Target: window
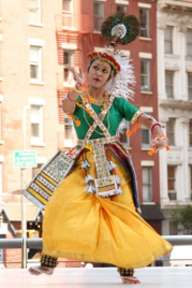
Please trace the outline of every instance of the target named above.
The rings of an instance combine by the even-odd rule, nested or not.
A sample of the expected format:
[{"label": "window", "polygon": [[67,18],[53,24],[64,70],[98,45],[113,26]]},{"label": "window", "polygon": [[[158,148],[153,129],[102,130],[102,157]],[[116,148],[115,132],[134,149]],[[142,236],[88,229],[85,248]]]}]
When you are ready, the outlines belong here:
[{"label": "window", "polygon": [[166,71],[165,73],[165,77],[166,93],[168,99],[173,99],[173,82],[174,72],[170,71]]},{"label": "window", "polygon": [[127,5],[121,4],[117,4],[117,12],[122,12],[127,13]]},{"label": "window", "polygon": [[[64,50],[64,65],[69,64],[72,66],[74,66],[74,51],[72,50]],[[68,69],[66,68],[64,68],[64,82],[70,82],[71,78],[70,80],[70,74],[72,78],[72,75]]]},{"label": "window", "polygon": [[43,165],[44,164],[40,163],[36,165],[38,166],[34,168],[32,168],[32,178],[34,178],[42,167]]},{"label": "window", "polygon": [[105,3],[101,2],[94,1],[94,30],[96,31],[100,31],[101,29],[101,25],[104,20],[104,4]]},{"label": "window", "polygon": [[[150,130],[144,126],[142,124],[142,131],[141,129],[142,133],[142,148],[150,148],[151,136]],[[150,114],[149,112],[148,114]]]},{"label": "window", "polygon": [[153,198],[152,191],[152,167],[142,167],[142,184],[143,198],[143,202],[152,202]]},{"label": "window", "polygon": [[188,56],[192,56],[192,29],[187,29],[187,38],[186,36],[187,40],[187,54]]},{"label": "window", "polygon": [[173,40],[172,42],[173,27],[169,27],[171,26],[167,27],[164,31],[165,35],[164,33],[165,49],[165,54],[171,54],[173,53],[172,49],[173,43],[172,44]]},{"label": "window", "polygon": [[129,137],[127,137],[126,132],[127,131],[129,130],[129,122],[124,119],[123,121],[124,127],[123,126],[123,131],[120,135],[120,142],[124,145],[128,147],[130,147],[130,144]]},{"label": "window", "polygon": [[63,9],[62,26],[64,27],[71,28],[75,28],[75,22],[74,22],[75,20],[72,13],[73,13],[73,0],[63,0]]},{"label": "window", "polygon": [[63,0],[63,11],[71,13],[72,11],[72,0]]},{"label": "window", "polygon": [[167,136],[169,140],[169,144],[170,146],[174,146],[175,144],[175,132],[174,134],[175,126],[175,120],[174,118],[170,118],[168,122],[167,123]]},{"label": "window", "polygon": [[192,73],[188,73],[188,100],[191,101],[192,99]]},{"label": "window", "polygon": [[33,104],[31,106],[31,143],[32,145],[41,144],[43,143],[43,108],[41,105],[37,105]]},{"label": "window", "polygon": [[74,145],[74,134],[73,121],[66,115],[64,115],[64,146],[67,147],[73,147]]},{"label": "window", "polygon": [[148,59],[141,59],[141,91],[150,91],[150,60]]},{"label": "window", "polygon": [[29,22],[36,23],[40,23],[41,21],[41,0],[29,0]]},{"label": "window", "polygon": [[140,13],[140,36],[143,37],[149,37],[149,9],[143,8],[141,8],[139,9]]},{"label": "window", "polygon": [[175,186],[175,178],[176,166],[168,166],[167,170],[168,168],[167,174],[168,172],[168,195],[170,200],[177,200]]},{"label": "window", "polygon": [[192,119],[190,119],[189,124],[189,146],[192,147]]},{"label": "window", "polygon": [[42,79],[42,47],[36,46],[30,46],[30,64],[31,78],[32,80],[36,80],[41,81]]}]

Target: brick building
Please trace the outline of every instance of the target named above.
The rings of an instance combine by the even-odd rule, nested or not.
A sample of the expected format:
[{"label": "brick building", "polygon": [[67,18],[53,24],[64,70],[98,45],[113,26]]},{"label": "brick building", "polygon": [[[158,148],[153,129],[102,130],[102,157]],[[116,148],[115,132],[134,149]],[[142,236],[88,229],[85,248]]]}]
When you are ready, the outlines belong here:
[{"label": "brick building", "polygon": [[[25,182],[28,183],[41,166],[59,149],[66,149],[76,145],[76,137],[70,120],[62,114],[60,101],[74,85],[72,77],[63,65],[69,63],[77,67],[81,64],[86,73],[87,61],[86,55],[91,51],[103,49],[103,47],[109,43],[103,39],[99,31],[102,21],[111,14],[117,11],[123,10],[129,14],[133,14],[141,21],[141,29],[140,36],[131,44],[118,47],[133,59],[134,71],[137,83],[135,87],[135,100],[133,104],[158,118],[157,99],[157,68],[156,25],[156,1],[118,0],[94,0],[88,1],[78,0],[59,0],[55,1],[47,0],[31,0],[27,2],[23,0],[18,3],[10,3],[5,0],[0,0],[0,98],[1,110],[0,119],[1,123],[0,136],[0,199],[9,204],[1,204],[1,211],[4,211],[4,223],[8,218],[10,224],[15,226],[19,231],[17,213],[9,219],[10,208],[6,213],[6,206],[19,206],[19,196],[15,195],[9,198],[1,197],[7,193],[12,193],[21,189],[21,170],[14,168],[13,150],[37,150],[37,167],[32,169],[25,169]],[[148,129],[143,128],[129,139],[121,138],[130,151],[138,180],[139,196],[143,211],[143,216],[160,234],[163,216],[160,209],[159,180],[159,160],[158,155],[148,156],[150,137]],[[28,230],[30,230],[30,222],[34,226],[37,221],[37,213],[32,215],[33,206],[26,200],[27,210]],[[9,229],[9,237],[14,237],[14,233]],[[38,230],[37,226],[34,230]]]}]

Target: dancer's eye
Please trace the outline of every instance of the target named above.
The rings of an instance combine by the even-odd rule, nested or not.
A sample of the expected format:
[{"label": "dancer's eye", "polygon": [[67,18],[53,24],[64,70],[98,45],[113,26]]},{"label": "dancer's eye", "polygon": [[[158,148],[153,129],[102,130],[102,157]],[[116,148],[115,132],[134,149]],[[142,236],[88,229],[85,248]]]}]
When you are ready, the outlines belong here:
[{"label": "dancer's eye", "polygon": [[107,69],[103,69],[103,71],[104,73],[108,73],[108,70]]},{"label": "dancer's eye", "polygon": [[100,69],[99,68],[99,67],[95,65],[95,66],[92,67],[96,70]]}]

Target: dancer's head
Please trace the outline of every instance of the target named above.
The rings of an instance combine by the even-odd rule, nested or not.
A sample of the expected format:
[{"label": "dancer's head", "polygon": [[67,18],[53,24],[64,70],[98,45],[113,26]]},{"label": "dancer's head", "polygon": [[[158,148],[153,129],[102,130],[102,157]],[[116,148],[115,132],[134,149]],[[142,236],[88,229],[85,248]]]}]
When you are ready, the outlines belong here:
[{"label": "dancer's head", "polygon": [[107,82],[112,78],[114,74],[114,70],[111,64],[110,64],[105,61],[98,59],[94,60],[93,60],[89,63],[88,70],[88,79],[89,85],[95,88],[99,88],[106,85]]}]

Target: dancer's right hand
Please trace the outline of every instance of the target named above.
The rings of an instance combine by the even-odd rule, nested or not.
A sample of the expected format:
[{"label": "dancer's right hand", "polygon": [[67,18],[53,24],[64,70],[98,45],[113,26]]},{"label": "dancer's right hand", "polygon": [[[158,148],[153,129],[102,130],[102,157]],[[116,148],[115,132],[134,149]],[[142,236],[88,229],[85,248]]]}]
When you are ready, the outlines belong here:
[{"label": "dancer's right hand", "polygon": [[75,68],[71,66],[68,64],[64,65],[64,67],[70,71],[71,71],[71,72],[73,75],[74,80],[78,83],[83,85],[84,83],[85,85],[85,78],[82,67],[80,65],[79,69],[79,73],[77,72],[76,72]]}]

